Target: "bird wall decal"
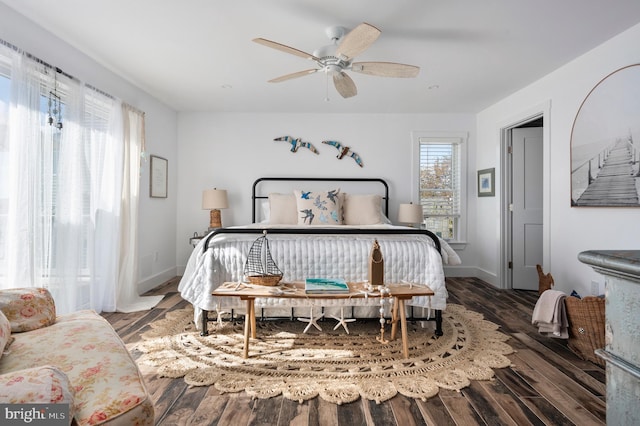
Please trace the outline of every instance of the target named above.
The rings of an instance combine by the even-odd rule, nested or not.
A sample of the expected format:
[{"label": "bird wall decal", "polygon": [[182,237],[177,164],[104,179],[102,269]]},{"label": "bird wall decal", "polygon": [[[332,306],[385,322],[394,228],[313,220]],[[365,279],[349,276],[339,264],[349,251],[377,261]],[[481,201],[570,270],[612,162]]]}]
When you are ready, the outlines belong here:
[{"label": "bird wall decal", "polygon": [[302,147],[307,148],[316,154],[320,154],[319,153],[316,148],[309,142],[304,142],[299,138],[293,138],[290,136],[284,136],[273,139],[275,141],[285,141],[291,144],[291,148],[290,151],[294,153],[298,151],[298,148]]},{"label": "bird wall decal", "polygon": [[352,157],[359,166],[363,168],[363,163],[359,155],[351,150],[350,147],[342,145],[340,142],[334,141],[322,141],[323,144],[327,144],[333,146],[338,149],[339,153],[335,158],[341,159],[346,156]]}]

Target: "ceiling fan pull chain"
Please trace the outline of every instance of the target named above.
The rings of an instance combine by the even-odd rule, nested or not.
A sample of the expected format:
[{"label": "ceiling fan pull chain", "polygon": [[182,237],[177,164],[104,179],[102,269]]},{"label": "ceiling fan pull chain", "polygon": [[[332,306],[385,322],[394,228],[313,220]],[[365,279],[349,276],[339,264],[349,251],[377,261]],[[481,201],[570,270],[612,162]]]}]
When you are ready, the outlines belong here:
[{"label": "ceiling fan pull chain", "polygon": [[328,102],[330,101],[329,94],[329,74],[327,70],[325,70],[326,84],[326,92],[325,101]]}]

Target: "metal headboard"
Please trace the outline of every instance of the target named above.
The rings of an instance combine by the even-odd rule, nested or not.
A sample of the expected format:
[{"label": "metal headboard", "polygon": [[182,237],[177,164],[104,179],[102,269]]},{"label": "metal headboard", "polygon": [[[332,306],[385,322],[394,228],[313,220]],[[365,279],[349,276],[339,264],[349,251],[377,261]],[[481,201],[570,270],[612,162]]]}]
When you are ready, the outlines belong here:
[{"label": "metal headboard", "polygon": [[[311,234],[315,235],[332,234],[364,234],[373,235],[377,234],[390,235],[403,235],[419,234],[428,235],[433,241],[438,252],[441,253],[441,245],[438,237],[432,231],[421,229],[368,229],[348,228],[337,231],[336,228],[325,228],[312,226],[307,228],[280,228],[268,229],[271,234]],[[277,181],[300,182],[370,182],[382,185],[384,204],[384,213],[388,218],[389,204],[389,190],[388,185],[385,180],[378,178],[339,178],[289,177],[263,177],[255,180],[252,189],[252,223],[256,223],[258,202],[259,200],[268,199],[268,195],[262,195],[257,189],[260,183]],[[263,229],[257,228],[219,228],[209,233],[206,238],[202,249],[205,253],[209,246],[209,242],[215,235],[222,234],[258,234],[263,232]]]},{"label": "metal headboard", "polygon": [[258,189],[259,184],[264,183],[277,181],[300,182],[368,182],[379,183],[384,191],[382,198],[384,202],[384,212],[387,217],[389,217],[389,188],[387,183],[384,179],[378,178],[331,178],[309,177],[263,177],[255,180],[252,187],[252,223],[255,223],[257,219],[257,213],[259,205],[258,200],[268,199],[268,194],[261,194]]}]

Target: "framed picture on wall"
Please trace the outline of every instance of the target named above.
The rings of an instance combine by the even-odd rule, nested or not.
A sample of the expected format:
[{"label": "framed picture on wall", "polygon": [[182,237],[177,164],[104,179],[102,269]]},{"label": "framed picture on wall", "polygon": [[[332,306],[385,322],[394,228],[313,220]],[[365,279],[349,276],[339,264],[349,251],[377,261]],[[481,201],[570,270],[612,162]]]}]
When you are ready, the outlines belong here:
[{"label": "framed picture on wall", "polygon": [[478,170],[478,197],[491,197],[495,196],[495,168],[489,168],[489,169]]},{"label": "framed picture on wall", "polygon": [[640,207],[639,185],[640,169],[640,152],[638,145],[640,138],[640,64],[634,64],[619,69],[604,77],[587,95],[577,113],[571,133],[571,207]]},{"label": "framed picture on wall", "polygon": [[150,197],[155,198],[167,198],[167,185],[168,161],[164,158],[152,155],[150,157]]}]

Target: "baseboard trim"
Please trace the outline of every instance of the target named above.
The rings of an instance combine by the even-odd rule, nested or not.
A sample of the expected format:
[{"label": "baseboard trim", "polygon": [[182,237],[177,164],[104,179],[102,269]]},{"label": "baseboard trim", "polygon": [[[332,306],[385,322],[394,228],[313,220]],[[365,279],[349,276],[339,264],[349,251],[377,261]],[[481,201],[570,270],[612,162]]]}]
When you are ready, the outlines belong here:
[{"label": "baseboard trim", "polygon": [[477,277],[477,268],[468,266],[448,266],[444,265],[444,272],[446,277]]},{"label": "baseboard trim", "polygon": [[497,288],[500,288],[497,275],[494,273],[489,272],[480,268],[476,268],[476,272],[475,277],[479,278],[484,281],[492,285]]},{"label": "baseboard trim", "polygon": [[155,288],[173,278],[178,275],[177,272],[178,267],[171,267],[152,276],[148,277],[143,280],[138,282],[138,288],[139,294],[143,294]]}]

